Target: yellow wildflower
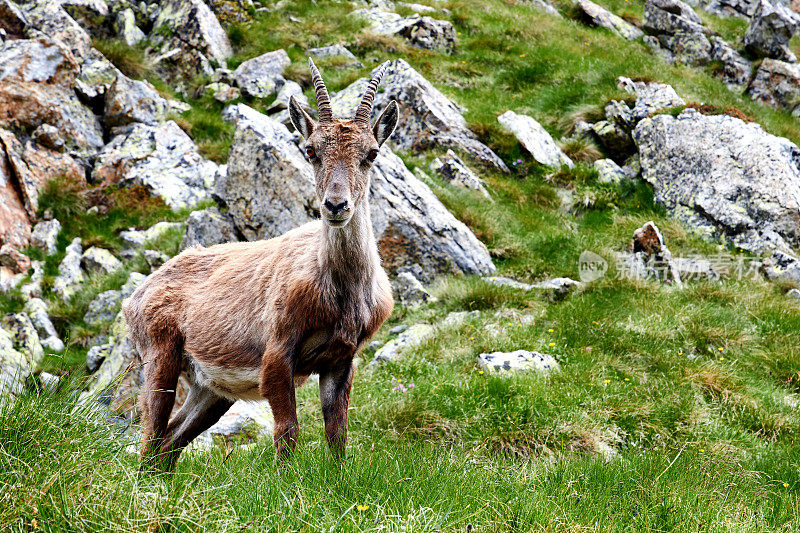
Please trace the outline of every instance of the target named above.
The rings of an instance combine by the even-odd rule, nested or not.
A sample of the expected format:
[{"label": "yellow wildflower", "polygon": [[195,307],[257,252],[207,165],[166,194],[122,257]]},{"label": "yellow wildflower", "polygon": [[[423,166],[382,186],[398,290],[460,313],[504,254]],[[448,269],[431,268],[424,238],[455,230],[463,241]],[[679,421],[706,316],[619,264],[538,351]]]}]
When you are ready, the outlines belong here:
[{"label": "yellow wildflower", "polygon": [[551,328],[547,330],[549,331],[547,332],[553,333],[554,331],[555,330]]},{"label": "yellow wildflower", "polygon": [[356,507],[359,512],[363,512],[369,509],[369,505],[357,505],[357,507]]},{"label": "yellow wildflower", "polygon": [[554,342],[550,342],[549,345],[551,347],[555,346],[555,343]]},{"label": "yellow wildflower", "polygon": [[605,385],[606,384],[608,384],[612,381],[609,379],[608,379],[604,380]]},{"label": "yellow wildflower", "polygon": [[478,375],[482,375],[486,372],[483,370],[480,370],[478,373],[480,374]]}]

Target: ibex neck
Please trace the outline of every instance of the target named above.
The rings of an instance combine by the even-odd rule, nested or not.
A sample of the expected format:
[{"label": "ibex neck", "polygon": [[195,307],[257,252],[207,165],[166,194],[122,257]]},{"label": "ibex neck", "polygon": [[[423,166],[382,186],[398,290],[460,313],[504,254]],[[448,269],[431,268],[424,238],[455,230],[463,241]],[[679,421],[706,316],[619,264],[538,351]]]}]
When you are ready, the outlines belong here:
[{"label": "ibex neck", "polygon": [[365,197],[356,208],[349,223],[344,228],[335,228],[325,225],[324,230],[324,246],[321,257],[324,266],[330,269],[335,279],[340,277],[347,278],[371,274],[372,270],[379,262],[377,247],[372,227],[369,206]]}]

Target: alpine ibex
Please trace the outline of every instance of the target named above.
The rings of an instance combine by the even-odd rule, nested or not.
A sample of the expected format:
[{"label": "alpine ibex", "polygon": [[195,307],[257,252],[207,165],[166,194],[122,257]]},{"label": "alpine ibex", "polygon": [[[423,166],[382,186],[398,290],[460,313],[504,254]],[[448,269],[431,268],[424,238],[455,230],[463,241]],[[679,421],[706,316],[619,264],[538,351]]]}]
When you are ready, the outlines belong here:
[{"label": "alpine ibex", "polygon": [[[370,82],[352,121],[335,119],[324,83],[313,61],[309,60],[319,110],[318,124],[291,98],[289,108],[292,123],[305,139],[304,150],[313,167],[322,220],[313,221],[270,240],[188,249],[158,268],[123,305],[132,338],[144,364],[145,381],[140,398],[143,418],[143,462],[171,470],[184,446],[219,420],[236,399],[268,400],[275,418],[274,438],[279,458],[289,455],[294,449],[299,431],[294,390],[313,373],[318,373],[326,439],[335,457],[343,456],[347,430],[347,415],[355,354],[392,313],[393,301],[389,281],[380,263],[368,207],[369,172],[381,146],[394,131],[398,118],[398,106],[393,100],[373,126],[369,125],[372,103],[386,65],[381,66]],[[190,384],[189,398],[170,421],[178,379],[184,372]]]}]

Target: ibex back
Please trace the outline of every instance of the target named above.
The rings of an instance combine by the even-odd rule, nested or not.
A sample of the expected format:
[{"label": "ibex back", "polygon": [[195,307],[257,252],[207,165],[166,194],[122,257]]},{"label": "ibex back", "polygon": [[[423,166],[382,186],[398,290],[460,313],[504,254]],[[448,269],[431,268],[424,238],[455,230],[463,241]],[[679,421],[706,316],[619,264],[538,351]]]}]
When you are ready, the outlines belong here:
[{"label": "ibex back", "polygon": [[[373,127],[369,120],[373,99],[386,65],[381,66],[371,81],[353,120],[334,119],[327,90],[313,62],[309,59],[318,105],[318,124],[291,98],[289,108],[292,122],[305,139],[305,152],[314,169],[321,218],[271,240],[188,249],[161,266],[123,305],[133,341],[144,364],[145,383],[140,397],[143,420],[143,463],[171,470],[184,446],[220,419],[236,399],[268,400],[275,418],[275,444],[280,458],[294,450],[298,434],[295,389],[313,373],[318,373],[326,439],[337,458],[344,454],[354,355],[391,314],[393,303],[389,282],[380,262],[368,207],[369,171],[381,145],[394,131],[399,114],[396,102],[389,104]],[[186,374],[190,387],[188,398],[178,413],[170,420],[180,373]]]}]

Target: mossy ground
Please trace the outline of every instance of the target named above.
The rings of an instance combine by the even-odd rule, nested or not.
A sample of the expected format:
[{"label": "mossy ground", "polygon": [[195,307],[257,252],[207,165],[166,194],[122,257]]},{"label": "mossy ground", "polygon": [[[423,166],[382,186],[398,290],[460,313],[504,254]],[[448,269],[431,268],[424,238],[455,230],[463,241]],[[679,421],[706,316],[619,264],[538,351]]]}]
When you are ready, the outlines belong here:
[{"label": "mossy ground", "polygon": [[[438,324],[449,311],[478,310],[480,316],[440,332],[393,363],[370,369],[362,358],[351,400],[349,456],[343,465],[332,464],[324,444],[318,395],[312,385],[299,390],[301,439],[296,457],[276,470],[269,441],[246,450],[187,454],[172,477],[137,476],[137,460],[105,425],[75,407],[68,378],[59,394],[32,394],[0,410],[0,521],[10,530],[182,530],[587,531],[790,531],[800,530],[800,308],[785,297],[786,287],[751,279],[689,282],[684,288],[617,277],[613,263],[607,276],[560,302],[468,277],[442,278],[432,288],[439,302],[413,311],[399,308],[377,337],[387,339],[389,326],[424,321]],[[578,275],[578,256],[588,249],[608,259],[628,246],[633,231],[649,219],[657,222],[674,254],[739,253],[696,238],[657,206],[647,185],[601,186],[587,164],[553,174],[537,167],[495,120],[506,108],[532,115],[559,139],[577,118],[595,115],[609,99],[627,97],[615,87],[619,75],[671,83],[687,101],[740,110],[773,133],[800,141],[798,120],[728,91],[710,72],[662,63],[640,43],[629,43],[604,30],[588,28],[569,18],[556,19],[518,1],[444,2],[459,33],[459,53],[448,57],[406,47],[400,40],[374,36],[349,16],[348,2],[292,2],[279,12],[257,14],[256,23],[229,28],[237,53],[231,64],[282,46],[293,59],[292,76],[305,77],[305,49],[344,40],[367,66],[360,72],[322,69],[331,90],[341,89],[386,58],[402,57],[468,110],[466,116],[473,129],[507,161],[523,160],[508,177],[479,169],[493,193],[494,203],[432,178],[433,191],[489,246],[501,274],[525,280]],[[76,235],[117,250],[119,229],[186,217],[145,202],[94,220],[75,199],[43,195],[43,202],[66,224],[60,250]],[[524,348],[553,353],[563,369],[550,377],[520,376],[508,379],[480,373],[475,360],[480,352]],[[224,161],[232,128],[218,118],[223,105],[201,96],[181,119],[208,155]],[[66,355],[50,358],[47,367],[80,373],[83,340],[98,332],[81,332],[84,308],[93,294],[122,280],[99,280],[57,316],[57,324],[73,341]],[[603,4],[629,19],[641,18],[642,1],[609,0]],[[741,34],[741,23],[702,16],[729,40]],[[581,208],[562,210],[557,188],[571,189]],[[402,155],[409,167],[426,166],[436,152]],[[580,144],[569,149],[593,160],[599,147]],[[405,392],[393,390],[398,382],[416,385]],[[47,260],[50,277],[60,255]],[[174,251],[177,234],[162,245]],[[12,309],[20,301],[9,298],[3,306]],[[127,268],[145,268],[140,260]]]}]

